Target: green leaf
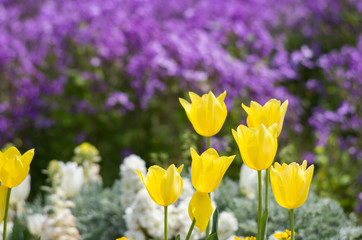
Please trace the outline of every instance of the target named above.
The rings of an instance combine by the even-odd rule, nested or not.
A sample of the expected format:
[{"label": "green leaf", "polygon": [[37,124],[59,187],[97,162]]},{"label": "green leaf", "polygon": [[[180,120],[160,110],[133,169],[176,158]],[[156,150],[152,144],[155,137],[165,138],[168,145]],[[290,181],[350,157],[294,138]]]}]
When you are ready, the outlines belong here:
[{"label": "green leaf", "polygon": [[[217,240],[217,234],[216,233],[213,233],[213,234],[209,235],[209,237],[206,240]],[[216,238],[215,237],[216,237]],[[214,239],[215,238],[215,239]]]},{"label": "green leaf", "polygon": [[176,238],[176,240],[180,240],[180,235],[177,235]]},{"label": "green leaf", "polygon": [[261,240],[263,240],[265,236],[266,232],[267,223],[268,219],[268,212],[266,211],[265,210],[262,217],[261,228]]},{"label": "green leaf", "polygon": [[11,234],[8,239],[13,240],[36,240],[36,239],[23,224],[18,217],[15,216],[14,220],[13,218],[13,229]]},{"label": "green leaf", "polygon": [[212,229],[211,234],[210,236],[214,236],[214,239],[217,240],[218,240],[217,232],[218,230],[218,217],[219,213],[218,208],[216,208],[213,215]]}]

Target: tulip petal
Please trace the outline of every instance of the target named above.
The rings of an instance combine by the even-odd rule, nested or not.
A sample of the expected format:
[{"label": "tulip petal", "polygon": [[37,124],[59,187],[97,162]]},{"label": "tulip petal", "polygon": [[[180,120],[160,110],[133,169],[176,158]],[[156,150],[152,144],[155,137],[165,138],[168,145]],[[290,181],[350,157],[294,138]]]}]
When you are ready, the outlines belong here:
[{"label": "tulip petal", "polygon": [[16,156],[20,157],[21,155],[21,154],[16,147],[11,147],[4,152],[5,157],[9,159],[9,160],[15,157]]},{"label": "tulip petal", "polygon": [[145,186],[146,186],[146,183],[142,174],[139,170],[136,170],[137,174]]},{"label": "tulip petal", "polygon": [[247,123],[248,127],[256,128],[263,123],[268,129],[272,124],[277,124],[278,131],[277,136],[279,136],[283,126],[284,119],[286,112],[288,104],[288,99],[281,105],[280,101],[275,99],[271,99],[262,106],[258,103],[252,100],[249,108],[242,104],[242,106],[248,115],[247,119]]},{"label": "tulip petal", "polygon": [[1,185],[0,188],[0,224],[4,218],[5,212],[6,202],[8,190],[8,187],[7,187],[3,185]]},{"label": "tulip petal", "polygon": [[184,167],[184,164],[182,164],[178,169],[177,167],[177,171],[180,175]]},{"label": "tulip petal", "polygon": [[242,103],[242,105],[241,105],[243,109],[244,109],[247,114],[251,113],[250,112],[250,108],[245,105]]},{"label": "tulip petal", "polygon": [[280,118],[280,101],[279,101],[275,99],[270,99],[263,107],[263,113],[262,115],[263,121],[261,121],[266,123],[264,124],[268,127],[275,123],[277,123],[278,125]]},{"label": "tulip petal", "polygon": [[196,221],[195,225],[198,227],[201,233],[204,232],[209,222],[213,209],[211,201],[208,194],[206,193],[202,193],[198,191],[196,191],[192,197],[192,198],[189,204],[189,208],[188,210],[190,219],[192,220],[195,219]]},{"label": "tulip petal", "polygon": [[201,97],[193,92],[189,92],[190,100],[191,98],[191,103],[195,103],[197,104],[201,101]]},{"label": "tulip petal", "polygon": [[285,115],[287,110],[288,104],[288,100],[284,101],[280,108],[280,119],[278,125],[278,137],[280,134],[283,126]]},{"label": "tulip petal", "polygon": [[187,101],[185,99],[179,98],[179,101],[182,106],[187,114],[190,114],[191,104]]},{"label": "tulip petal", "polygon": [[161,181],[161,194],[163,202],[163,206],[168,206],[174,203],[179,197],[181,193],[183,185],[182,179],[177,171],[177,170],[174,164],[172,164],[167,170],[163,177]]},{"label": "tulip petal", "polygon": [[16,155],[11,160],[7,159],[2,166],[0,170],[0,179],[1,183],[7,187],[12,188],[19,185],[26,177],[28,174],[30,169],[28,165],[24,165],[20,158]]},{"label": "tulip petal", "polygon": [[162,198],[161,191],[161,187],[162,179],[165,174],[166,170],[156,165],[149,167],[146,177],[146,187],[152,200],[156,202],[158,204],[164,206],[164,202]]},{"label": "tulip petal", "polygon": [[271,184],[275,200],[283,207],[287,207],[283,204],[285,201],[285,195],[283,191],[282,184],[282,180],[280,174],[277,170],[272,167],[271,166],[270,176],[270,180],[272,184]]},{"label": "tulip petal", "polygon": [[29,172],[30,168],[30,164],[34,155],[34,148],[28,151],[22,156],[18,149],[14,147],[10,147],[9,149],[4,152],[5,153],[0,152],[0,180],[2,184],[9,188],[12,188],[19,185],[25,179]]},{"label": "tulip petal", "polygon": [[305,171],[307,166],[307,162],[305,159],[302,163],[302,167],[301,165],[303,171]]},{"label": "tulip petal", "polygon": [[269,167],[272,163],[274,159],[276,153],[277,147],[277,140],[275,136],[274,138],[262,123],[258,128],[252,131],[251,134],[246,137],[244,143],[246,146],[242,150],[246,152],[241,152],[243,160],[246,164],[252,162],[253,167],[249,167],[258,170],[263,170]]},{"label": "tulip petal", "polygon": [[213,191],[217,188],[221,181],[224,175],[231,163],[235,157],[235,155],[230,157],[222,156],[220,157],[215,149],[211,148],[207,150],[199,156],[196,151],[192,148],[190,148],[192,158],[191,169],[192,185],[199,191],[205,193],[209,193]]},{"label": "tulip petal", "polygon": [[275,170],[279,172],[280,172],[281,166],[278,162],[275,162],[274,165]]},{"label": "tulip petal", "polygon": [[313,165],[306,170],[305,171],[306,161],[304,161],[302,165],[298,165],[298,164],[294,162],[288,165],[284,164],[281,166],[276,163],[274,164],[275,168],[271,167],[270,178],[271,184],[275,198],[279,205],[286,208],[290,209],[294,209],[304,204],[307,198],[312,177],[314,169]]},{"label": "tulip petal", "polygon": [[201,135],[207,137],[212,136],[219,132],[226,118],[227,114],[227,109],[225,103],[223,102],[226,94],[226,91],[217,98],[211,91],[207,94],[205,94],[201,97],[196,94],[192,92],[188,92],[192,103],[190,103],[183,99],[179,98],[180,103],[184,108],[186,113],[196,132]]},{"label": "tulip petal", "polygon": [[167,206],[173,204],[177,200],[181,193],[183,185],[182,177],[179,175],[183,168],[183,164],[177,169],[173,163],[172,165],[166,170],[156,165],[150,167],[146,176],[146,181],[141,172],[137,170],[137,173],[140,178],[145,186],[152,200],[156,203],[162,206]]},{"label": "tulip petal", "polygon": [[23,161],[25,165],[30,165],[31,161],[32,162],[35,152],[35,150],[33,149],[28,150],[27,153],[26,151],[22,157],[22,161]]},{"label": "tulip petal", "polygon": [[217,97],[218,102],[221,104],[223,103],[226,96],[226,91],[225,91]]},{"label": "tulip petal", "polygon": [[203,153],[201,155],[202,158],[211,159],[218,158],[219,156],[219,155],[215,149],[214,148],[210,148],[208,149]]}]

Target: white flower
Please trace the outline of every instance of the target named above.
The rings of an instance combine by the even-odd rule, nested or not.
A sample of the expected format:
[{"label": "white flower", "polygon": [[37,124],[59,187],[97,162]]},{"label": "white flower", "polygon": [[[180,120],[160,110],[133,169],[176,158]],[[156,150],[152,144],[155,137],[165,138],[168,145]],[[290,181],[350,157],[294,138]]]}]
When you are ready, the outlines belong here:
[{"label": "white flower", "polygon": [[[258,172],[246,166],[246,164],[243,164],[240,171],[240,179],[239,181],[240,191],[246,195],[246,197],[253,199],[256,198],[257,194],[258,178]],[[265,170],[262,173],[262,178],[264,178],[265,174],[264,175]]]},{"label": "white flower", "polygon": [[60,190],[60,194],[65,194],[63,195],[67,198],[73,197],[79,193],[84,182],[83,168],[82,167],[77,165],[77,163],[73,162],[66,162],[68,163],[59,162],[61,169],[60,168],[61,176],[60,185],[58,189],[56,190]]},{"label": "white flower", "polygon": [[[146,226],[145,227],[148,233],[152,236],[157,238],[161,238],[163,236],[164,232],[164,222],[163,211],[157,210],[154,211],[148,215],[150,220]],[[140,215],[139,217],[140,221],[145,215]]]},{"label": "white flower", "polygon": [[22,202],[26,200],[29,195],[30,191],[30,186],[31,180],[30,173],[21,184],[13,188],[12,189],[10,200],[10,203],[13,204]]},{"label": "white flower", "polygon": [[[134,193],[133,197],[129,199],[130,206],[126,208],[124,218],[130,233],[140,231],[140,228],[146,234],[155,238],[162,238],[164,233],[164,208],[156,204],[150,197],[145,187],[142,184],[140,190]],[[191,221],[188,215],[188,208],[189,202],[194,191],[190,180],[184,177],[184,188],[178,201],[174,204],[168,207],[168,236],[171,238],[175,237],[180,234],[182,239],[186,238],[191,222]],[[145,172],[146,170],[144,163],[141,163],[138,157],[133,156],[123,163],[121,167],[121,173],[125,189],[122,189],[122,194],[132,195],[132,193],[135,189],[135,183],[132,185],[128,174],[134,173],[136,169],[131,169],[136,165],[145,167],[143,168],[135,168]],[[190,239],[193,240],[199,239],[205,234],[200,234],[199,229],[195,228]],[[134,237],[126,232],[125,237],[133,239],[145,239],[140,237]],[[128,162],[132,157],[135,162]],[[137,182],[142,183],[137,175]]]},{"label": "white flower", "polygon": [[182,200],[189,198],[193,195],[194,191],[194,189],[192,185],[191,180],[188,178],[183,178],[183,188],[180,196],[179,199]]},{"label": "white flower", "polygon": [[128,229],[130,230],[134,230],[139,228],[139,224],[136,217],[134,213],[134,208],[130,207],[126,209],[124,216],[125,221]]},{"label": "white flower", "polygon": [[[7,236],[8,236],[12,233],[13,227],[14,223],[13,225],[13,222],[9,221],[7,223]],[[2,239],[4,226],[4,222],[3,220],[0,224],[0,239]]]},{"label": "white flower", "polygon": [[222,212],[219,216],[218,235],[220,239],[226,239],[233,235],[234,233],[238,228],[238,223],[233,213],[229,212]]},{"label": "white flower", "polygon": [[[176,207],[170,211],[170,213],[168,217],[169,219],[173,219],[174,223],[168,225],[171,229],[172,227],[173,237],[180,235],[181,239],[185,239],[187,235],[190,226],[192,222],[188,214],[188,206],[192,196],[193,192],[192,191],[191,195],[178,203],[177,207]],[[196,226],[193,231],[190,240],[194,240],[202,238],[203,234],[200,233],[198,228]]]},{"label": "white flower", "polygon": [[128,230],[127,232],[126,230],[125,236],[130,239],[141,240],[146,240],[146,238],[144,234],[141,230]]},{"label": "white flower", "polygon": [[36,236],[40,236],[43,226],[44,223],[47,217],[45,215],[41,214],[33,214],[35,215],[31,215],[27,216],[27,226],[29,230],[32,234]]},{"label": "white flower", "polygon": [[146,168],[145,161],[138,156],[134,154],[132,154],[124,158],[123,162],[120,166],[120,169],[121,173],[129,169],[135,170],[136,169],[137,169],[143,173],[147,172],[146,171]]},{"label": "white flower", "polygon": [[145,161],[138,156],[133,154],[124,159],[122,164],[120,165],[121,185],[122,192],[121,199],[121,203],[124,208],[126,208],[130,206],[134,200],[136,195],[140,190],[144,188],[144,186],[138,176],[135,170],[139,170],[142,174],[146,175],[146,166]]},{"label": "white flower", "polygon": [[91,182],[93,181],[98,182],[102,182],[102,178],[99,172],[100,172],[100,166],[98,164],[92,163],[94,164],[89,165],[88,169],[84,169],[86,174],[88,178],[88,183],[89,181]]},{"label": "white flower", "polygon": [[52,240],[57,239],[62,240],[60,239],[69,240],[76,240],[80,239],[80,235],[75,225],[76,219],[68,208],[60,208],[54,207],[54,214],[49,215],[44,222],[42,230],[40,235],[42,240]]}]

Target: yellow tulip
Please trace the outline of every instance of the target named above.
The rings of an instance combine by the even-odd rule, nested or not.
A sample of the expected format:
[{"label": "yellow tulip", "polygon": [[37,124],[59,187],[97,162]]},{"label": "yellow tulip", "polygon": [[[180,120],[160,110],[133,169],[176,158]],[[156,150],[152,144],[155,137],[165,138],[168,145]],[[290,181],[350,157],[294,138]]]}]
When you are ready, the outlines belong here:
[{"label": "yellow tulip", "polygon": [[263,170],[269,167],[273,162],[277,149],[278,144],[277,141],[277,124],[274,124],[267,129],[262,123],[256,128],[249,128],[243,125],[238,125],[237,131],[233,130],[232,131],[235,140],[239,148],[240,152],[242,158],[244,163],[250,168],[258,171]]},{"label": "yellow tulip", "polygon": [[7,197],[8,187],[7,187],[3,185],[1,185],[0,188],[0,224],[4,218],[5,213],[6,201]]},{"label": "yellow tulip", "polygon": [[305,159],[301,166],[294,162],[288,165],[286,164],[281,165],[278,163],[273,164],[275,168],[271,167],[270,177],[272,189],[276,200],[280,206],[290,209],[294,209],[304,204],[304,203],[307,198],[311,181],[312,179],[314,168],[314,164],[307,169],[306,170],[307,162]]},{"label": "yellow tulip", "polygon": [[192,158],[191,171],[192,184],[197,190],[204,193],[208,193],[212,192],[217,188],[221,181],[226,171],[232,162],[235,157],[235,155],[229,157],[225,156],[219,156],[216,150],[212,148],[207,150],[199,156],[197,152],[192,148],[190,148]]},{"label": "yellow tulip", "polygon": [[234,240],[256,240],[256,237],[250,236],[251,237],[242,238],[234,237]]},{"label": "yellow tulip", "polygon": [[128,239],[125,237],[121,237],[123,238],[118,238],[115,240],[130,240],[132,239]]},{"label": "yellow tulip", "polygon": [[287,230],[285,231],[287,232],[276,233],[272,235],[279,240],[290,240],[291,238],[291,231]]},{"label": "yellow tulip", "polygon": [[19,185],[27,176],[29,172],[30,168],[30,164],[33,158],[34,154],[34,149],[29,150],[23,155],[19,152],[17,148],[11,147],[3,153],[0,150],[0,182],[8,188],[12,188]]},{"label": "yellow tulip", "polygon": [[208,193],[204,193],[202,192],[196,191],[193,195],[188,207],[189,216],[191,220],[195,219],[196,220],[195,224],[199,229],[201,233],[204,232],[209,222],[211,215],[213,211],[213,208],[210,197],[209,197]]},{"label": "yellow tulip", "polygon": [[196,94],[192,92],[189,92],[191,103],[179,97],[179,100],[185,111],[196,132],[202,136],[209,137],[215,135],[219,132],[223,125],[227,115],[227,109],[225,104],[224,99],[226,95],[226,91],[220,95],[216,98],[211,91],[207,94],[205,94],[201,97]]},{"label": "yellow tulip", "polygon": [[137,174],[145,185],[148,192],[153,201],[162,206],[168,206],[174,203],[179,197],[181,193],[183,186],[183,181],[180,175],[184,165],[182,165],[177,169],[173,163],[172,165],[168,167],[167,171],[159,166],[155,165],[150,167],[146,176],[146,182],[141,172],[137,169]]},{"label": "yellow tulip", "polygon": [[254,101],[251,101],[250,108],[242,104],[243,109],[247,112],[248,116],[247,117],[247,123],[248,127],[252,128],[256,128],[263,123],[267,129],[275,123],[278,125],[278,137],[282,129],[285,115],[287,110],[288,104],[288,100],[286,100],[281,106],[281,102],[275,99],[270,99],[263,107],[258,103]]}]

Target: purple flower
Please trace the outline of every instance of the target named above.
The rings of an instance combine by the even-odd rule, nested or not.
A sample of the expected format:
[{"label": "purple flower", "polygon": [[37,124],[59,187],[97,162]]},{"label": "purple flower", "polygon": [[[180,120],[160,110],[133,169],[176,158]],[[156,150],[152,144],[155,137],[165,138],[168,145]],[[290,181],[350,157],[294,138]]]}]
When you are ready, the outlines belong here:
[{"label": "purple flower", "polygon": [[133,110],[134,108],[134,104],[129,100],[128,95],[122,92],[118,91],[119,92],[113,92],[108,98],[105,105],[106,105],[106,108],[112,108],[118,105],[122,108],[126,110]]}]

